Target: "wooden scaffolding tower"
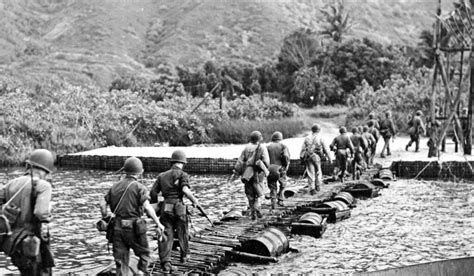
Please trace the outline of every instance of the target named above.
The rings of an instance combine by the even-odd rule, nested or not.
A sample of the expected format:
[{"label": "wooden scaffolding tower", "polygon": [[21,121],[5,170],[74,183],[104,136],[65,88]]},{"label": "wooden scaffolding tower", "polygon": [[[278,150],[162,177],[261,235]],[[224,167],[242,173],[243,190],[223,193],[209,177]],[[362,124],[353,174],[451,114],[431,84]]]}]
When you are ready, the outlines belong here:
[{"label": "wooden scaffolding tower", "polygon": [[[472,84],[474,80],[472,68],[474,64],[473,47],[472,39],[473,35],[472,24],[473,12],[472,8],[474,0],[460,0],[454,3],[454,9],[449,15],[441,17],[441,0],[438,0],[438,5],[436,13],[436,20],[433,35],[433,46],[435,57],[432,88],[431,111],[431,115],[428,121],[429,134],[430,138],[428,157],[439,157],[439,151],[440,147],[444,142],[448,128],[452,126],[455,137],[456,149],[459,142],[464,154],[472,154],[472,133],[474,94]],[[437,101],[442,99],[441,95],[437,96],[437,83],[440,75],[444,92],[444,102],[437,105]],[[470,83],[469,88],[463,87],[463,80],[468,79],[470,74]],[[468,93],[467,98],[462,102],[463,110],[460,110],[461,102],[463,93]],[[459,58],[456,68],[452,70],[452,62]],[[467,57],[466,52],[469,56],[469,60]],[[467,62],[467,66],[463,65]]]}]

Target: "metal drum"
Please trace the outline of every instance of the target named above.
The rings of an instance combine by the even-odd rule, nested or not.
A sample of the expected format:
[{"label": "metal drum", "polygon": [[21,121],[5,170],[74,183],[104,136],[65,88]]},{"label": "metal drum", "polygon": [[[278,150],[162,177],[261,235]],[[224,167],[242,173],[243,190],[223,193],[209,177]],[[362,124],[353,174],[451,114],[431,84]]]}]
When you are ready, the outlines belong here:
[{"label": "metal drum", "polygon": [[316,225],[321,225],[321,224],[323,220],[322,216],[317,213],[313,212],[308,212],[301,216],[299,220],[300,223],[308,223]]},{"label": "metal drum", "polygon": [[277,228],[273,227],[269,227],[252,238],[242,243],[242,251],[258,255],[274,257],[278,256],[283,253],[287,252],[289,247],[289,243],[288,239],[282,231]]},{"label": "metal drum", "polygon": [[384,168],[379,171],[379,178],[383,180],[393,180],[393,175],[392,171],[388,168]]},{"label": "metal drum", "polygon": [[319,206],[327,206],[331,208],[335,208],[337,212],[346,211],[344,210],[349,210],[349,209],[348,205],[341,201],[337,200],[338,201],[332,201],[326,202]]},{"label": "metal drum", "polygon": [[296,195],[296,191],[292,189],[284,189],[282,194],[283,194],[284,199],[286,199],[292,197]]},{"label": "metal drum", "polygon": [[348,206],[352,206],[355,202],[355,200],[354,198],[350,193],[346,192],[341,192],[335,196],[334,199],[334,200],[338,200],[343,202],[347,204]]},{"label": "metal drum", "polygon": [[383,188],[387,188],[389,187],[389,183],[386,183],[381,179],[376,178],[371,180],[371,184],[372,184],[377,187]]}]

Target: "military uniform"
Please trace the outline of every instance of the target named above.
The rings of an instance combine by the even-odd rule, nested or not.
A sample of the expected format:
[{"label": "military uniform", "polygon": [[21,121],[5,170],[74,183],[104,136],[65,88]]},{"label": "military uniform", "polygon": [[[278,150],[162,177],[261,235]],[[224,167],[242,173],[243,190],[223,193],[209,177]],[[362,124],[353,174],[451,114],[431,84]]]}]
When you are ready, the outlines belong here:
[{"label": "military uniform", "polygon": [[259,197],[263,196],[263,181],[265,177],[265,173],[255,166],[255,160],[263,162],[264,166],[269,167],[269,162],[270,162],[267,148],[257,142],[247,144],[242,152],[236,164],[236,168],[241,167],[242,175],[241,179],[244,184],[244,188],[248,201],[252,219],[255,219],[255,216],[261,217],[260,208]]},{"label": "military uniform", "polygon": [[344,180],[345,172],[347,168],[348,153],[347,150],[348,148],[350,151],[351,155],[354,155],[354,148],[350,139],[345,133],[342,133],[334,139],[330,146],[336,153],[336,163],[335,174],[337,174],[337,168],[339,168],[340,172],[340,178],[342,181]]},{"label": "military uniform", "polygon": [[300,156],[305,165],[308,178],[308,183],[310,190],[310,192],[314,194],[315,191],[319,191],[322,182],[322,178],[321,157],[329,157],[330,153],[328,148],[323,139],[319,136],[319,132],[313,132],[312,135],[305,138],[301,151]]},{"label": "military uniform", "polygon": [[174,233],[176,232],[180,246],[180,253],[181,259],[187,258],[189,251],[189,236],[187,210],[183,200],[184,195],[183,191],[183,187],[189,187],[189,175],[176,165],[173,165],[169,170],[160,174],[157,178],[152,188],[151,193],[152,202],[154,202],[160,192],[164,198],[164,201],[162,205],[160,221],[165,227],[165,232],[166,238],[159,242],[159,254],[161,263],[171,262],[171,252],[174,240]]},{"label": "military uniform", "polygon": [[360,175],[361,172],[364,168],[364,159],[363,155],[367,147],[367,143],[365,139],[359,133],[355,132],[355,134],[353,131],[353,133],[350,137],[351,142],[354,148],[354,157],[351,163],[352,170],[353,174],[353,179],[358,178],[357,175]]},{"label": "military uniform", "polygon": [[382,150],[381,157],[385,157],[385,156],[384,152],[387,151],[387,155],[391,155],[390,148],[390,139],[394,136],[396,132],[394,124],[392,120],[392,119],[387,117],[381,122],[380,127],[380,133],[382,136],[384,140],[384,146]]},{"label": "military uniform", "polygon": [[365,162],[366,162],[368,166],[372,165],[373,159],[372,157],[375,152],[376,144],[376,140],[374,136],[370,133],[368,128],[365,126],[363,131],[362,136],[367,142],[367,147],[364,152]]},{"label": "military uniform", "polygon": [[146,200],[149,200],[149,194],[148,190],[144,185],[137,181],[136,177],[129,175],[112,186],[104,197],[105,201],[110,207],[111,211],[115,213],[115,219],[114,232],[112,240],[113,248],[113,255],[116,263],[117,273],[120,275],[129,275],[129,260],[130,248],[134,251],[135,255],[139,258],[138,267],[139,270],[146,273],[148,264],[150,260],[150,251],[146,234],[146,222],[141,218],[143,214],[143,205]]},{"label": "military uniform", "polygon": [[425,133],[426,130],[423,122],[420,115],[415,115],[411,121],[411,125],[408,131],[410,135],[410,140],[405,149],[407,150],[411,146],[414,141],[415,144],[415,152],[419,152],[420,135],[421,133]]},{"label": "military uniform", "polygon": [[52,172],[54,165],[54,159],[50,151],[39,149],[32,152],[29,159],[26,162],[30,168],[30,173],[12,180],[4,186],[0,188],[0,204],[4,210],[4,214],[11,228],[11,235],[6,237],[2,245],[2,249],[5,254],[11,257],[12,262],[20,271],[22,275],[51,275],[54,264],[54,260],[49,243],[49,230],[47,225],[51,218],[50,205],[52,193],[52,185],[46,180],[46,175]]},{"label": "military uniform", "polygon": [[[286,186],[287,182],[287,172],[290,162],[290,158],[289,151],[287,146],[279,142],[279,139],[276,140],[272,138],[273,142],[268,145],[267,149],[269,157],[269,161],[270,165],[269,170],[269,174],[267,178],[267,183],[270,190],[270,194],[272,206],[272,208],[275,208],[275,203],[277,198],[280,205],[283,201],[282,193]],[[280,183],[279,191],[278,188],[278,183]]]}]

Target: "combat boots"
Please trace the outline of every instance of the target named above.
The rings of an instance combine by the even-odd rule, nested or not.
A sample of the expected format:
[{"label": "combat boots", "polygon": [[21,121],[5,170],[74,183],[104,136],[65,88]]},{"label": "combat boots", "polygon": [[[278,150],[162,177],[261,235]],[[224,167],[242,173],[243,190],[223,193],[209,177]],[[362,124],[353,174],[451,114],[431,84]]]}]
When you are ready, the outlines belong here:
[{"label": "combat boots", "polygon": [[276,209],[276,200],[277,199],[273,198],[271,200],[271,208],[272,210]]}]

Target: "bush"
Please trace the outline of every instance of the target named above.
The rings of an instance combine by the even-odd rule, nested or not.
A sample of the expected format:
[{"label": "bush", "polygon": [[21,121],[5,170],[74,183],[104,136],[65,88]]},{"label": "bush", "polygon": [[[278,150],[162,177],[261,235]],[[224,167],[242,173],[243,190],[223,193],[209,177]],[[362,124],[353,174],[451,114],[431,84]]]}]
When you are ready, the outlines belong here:
[{"label": "bush", "polygon": [[380,114],[381,119],[384,112],[388,110],[392,111],[394,121],[398,129],[404,129],[406,124],[406,119],[408,114],[412,114],[418,110],[422,110],[426,115],[429,110],[431,94],[431,80],[428,76],[431,74],[429,70],[424,68],[414,70],[411,75],[410,73],[406,77],[396,74],[384,82],[383,86],[376,90],[365,81],[356,89],[355,95],[351,96],[348,101],[349,106],[352,108],[347,117],[347,125],[356,125],[365,119],[370,112]]},{"label": "bush", "polygon": [[211,137],[214,143],[225,143],[240,144],[249,142],[249,136],[252,131],[257,130],[261,132],[265,141],[271,141],[271,135],[276,131],[282,132],[284,138],[290,138],[295,137],[306,130],[303,120],[298,118],[286,118],[279,120],[244,121],[242,120],[230,120],[221,122],[214,127],[211,132]]}]

